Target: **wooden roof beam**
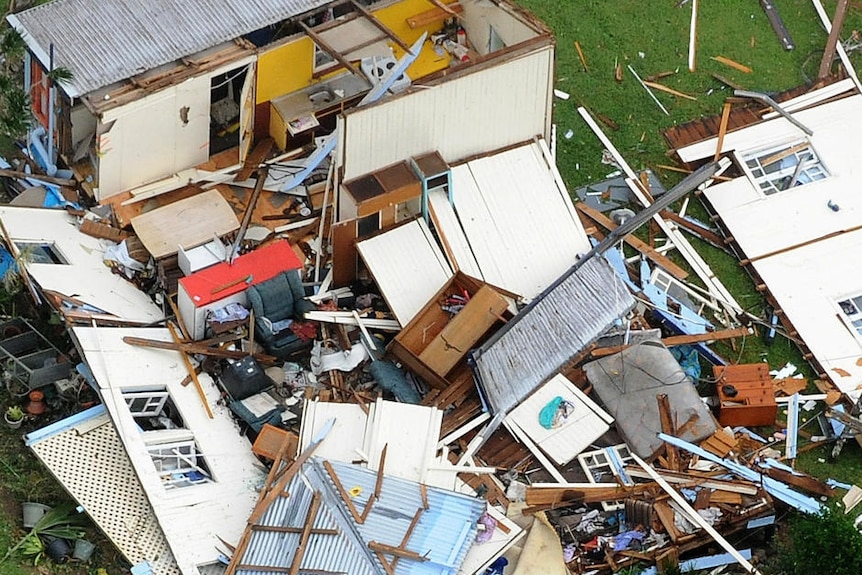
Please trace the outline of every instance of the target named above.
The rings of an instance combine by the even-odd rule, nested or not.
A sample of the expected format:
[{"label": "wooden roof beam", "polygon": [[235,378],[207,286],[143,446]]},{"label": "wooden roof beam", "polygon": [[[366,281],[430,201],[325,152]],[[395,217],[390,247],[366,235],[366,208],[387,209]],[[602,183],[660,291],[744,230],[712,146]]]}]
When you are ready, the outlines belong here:
[{"label": "wooden roof beam", "polygon": [[305,32],[319,47],[330,55],[343,67],[355,75],[365,78],[360,71],[355,68],[341,53],[326,42],[320,35],[313,31],[313,29],[303,22],[299,20],[299,24]]},{"label": "wooden roof beam", "polygon": [[374,14],[355,0],[351,0],[351,2],[358,12],[360,12],[368,21],[391,39],[407,52],[411,52],[411,47],[408,45],[389,28],[374,16]]}]

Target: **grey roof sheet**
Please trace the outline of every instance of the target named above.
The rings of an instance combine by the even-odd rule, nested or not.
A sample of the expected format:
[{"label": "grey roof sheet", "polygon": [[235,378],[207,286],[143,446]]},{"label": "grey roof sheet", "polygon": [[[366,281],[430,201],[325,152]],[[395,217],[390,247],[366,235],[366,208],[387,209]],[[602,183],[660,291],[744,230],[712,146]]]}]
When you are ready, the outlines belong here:
[{"label": "grey roof sheet", "polygon": [[74,77],[65,87],[74,95],[83,95],[97,89],[209,48],[288,18],[327,4],[332,0],[56,0],[7,17],[10,24],[21,32],[30,48],[44,65],[48,65],[50,46],[54,45],[54,64],[69,69]]},{"label": "grey roof sheet", "polygon": [[[414,516],[423,505],[422,492],[419,483],[384,475],[379,498],[373,504],[364,523],[357,525],[319,457],[307,462],[287,487],[288,496],[275,499],[252,531],[246,551],[239,560],[238,575],[254,575],[268,570],[262,566],[287,570],[292,562],[302,533],[269,530],[265,527],[303,527],[307,519],[314,492],[321,492],[321,505],[312,524],[314,529],[336,529],[338,534],[311,533],[301,560],[301,571],[339,572],[354,575],[385,575],[386,570],[367,545],[372,541],[398,547],[409,529]],[[428,506],[414,527],[405,548],[423,555],[428,559],[422,563],[403,558],[394,569],[395,575],[455,575],[475,539],[478,519],[485,509],[485,500],[433,487],[426,487]],[[351,500],[360,515],[376,491],[377,472],[353,465],[331,461],[331,465],[345,490],[356,493]]]},{"label": "grey roof sheet", "polygon": [[611,327],[614,323],[634,307],[635,301],[622,281],[603,257],[592,257],[574,271],[570,270],[555,282],[473,354],[483,393],[495,413],[507,412],[524,399],[544,381]]}]

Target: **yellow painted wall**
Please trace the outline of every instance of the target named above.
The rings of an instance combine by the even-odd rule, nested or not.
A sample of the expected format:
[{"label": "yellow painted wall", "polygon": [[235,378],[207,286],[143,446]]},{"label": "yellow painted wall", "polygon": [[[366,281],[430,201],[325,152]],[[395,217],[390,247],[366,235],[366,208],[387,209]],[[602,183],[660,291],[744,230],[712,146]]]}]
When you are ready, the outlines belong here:
[{"label": "yellow painted wall", "polygon": [[314,44],[310,37],[304,36],[284,45],[264,53],[260,55],[258,63],[258,82],[256,94],[256,103],[267,102],[282,95],[304,88],[312,83]]},{"label": "yellow painted wall", "polygon": [[[319,80],[312,77],[313,65],[314,43],[309,37],[303,36],[284,45],[261,54],[258,63],[258,83],[256,93],[256,104],[267,102],[282,95],[304,88]],[[407,17],[436,8],[433,4],[427,0],[405,0],[373,12],[376,17],[406,43],[410,45],[418,39],[423,32],[434,33],[441,29],[442,21],[425,27],[412,29],[407,25]],[[448,62],[448,56],[444,58],[434,55],[427,40],[422,55],[406,72],[413,77],[420,77],[446,66]],[[402,49],[393,43],[389,42],[393,47],[397,58],[404,54]]]},{"label": "yellow painted wall", "polygon": [[[449,54],[439,55],[435,54],[430,42],[430,36],[442,29],[444,22],[440,21],[420,28],[411,29],[407,23],[407,18],[423,12],[435,9],[435,5],[427,0],[403,0],[403,1],[373,12],[376,18],[382,22],[408,45],[412,45],[424,32],[428,32],[428,39],[423,46],[421,54],[407,70],[407,74],[412,78],[418,78],[448,67],[449,59]],[[395,56],[399,58],[404,54],[404,50],[390,41]]]}]

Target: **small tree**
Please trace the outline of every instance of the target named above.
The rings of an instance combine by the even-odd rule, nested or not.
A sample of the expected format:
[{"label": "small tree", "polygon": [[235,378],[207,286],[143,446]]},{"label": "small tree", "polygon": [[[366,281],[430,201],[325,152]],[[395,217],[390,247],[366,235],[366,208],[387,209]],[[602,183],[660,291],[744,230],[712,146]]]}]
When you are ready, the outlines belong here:
[{"label": "small tree", "polygon": [[827,572],[831,575],[859,575],[862,571],[862,535],[854,525],[854,517],[825,506],[821,514],[799,514],[792,517],[789,523],[789,540],[782,544],[781,571],[787,575],[808,575]]}]

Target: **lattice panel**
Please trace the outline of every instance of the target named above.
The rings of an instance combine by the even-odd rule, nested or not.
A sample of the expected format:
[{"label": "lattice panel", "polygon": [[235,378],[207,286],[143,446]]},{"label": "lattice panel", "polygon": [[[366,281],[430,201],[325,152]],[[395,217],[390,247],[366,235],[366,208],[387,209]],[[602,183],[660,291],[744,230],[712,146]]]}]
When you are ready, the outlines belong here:
[{"label": "lattice panel", "polygon": [[148,560],[157,575],[181,575],[162,531],[136,475],[130,460],[112,423],[105,413],[76,426],[47,437],[31,445],[32,450],[106,535],[133,565]]}]

